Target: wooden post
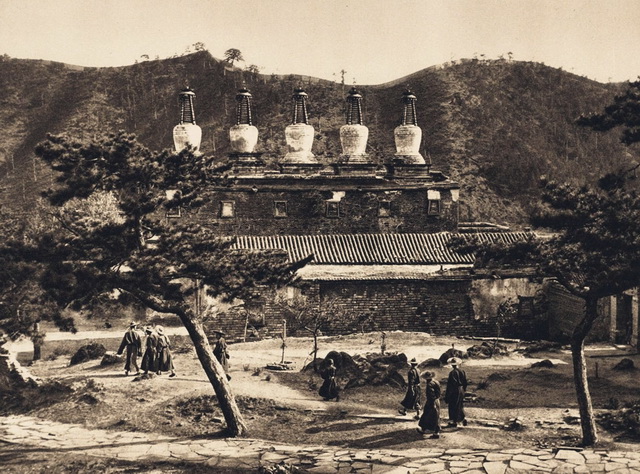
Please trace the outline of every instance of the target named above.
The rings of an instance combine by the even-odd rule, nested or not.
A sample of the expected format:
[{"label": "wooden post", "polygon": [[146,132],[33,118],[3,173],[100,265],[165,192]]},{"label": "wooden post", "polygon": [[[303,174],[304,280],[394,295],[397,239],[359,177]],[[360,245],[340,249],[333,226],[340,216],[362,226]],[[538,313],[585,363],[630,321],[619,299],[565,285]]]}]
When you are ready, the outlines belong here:
[{"label": "wooden post", "polygon": [[284,364],[284,359],[286,343],[286,320],[283,319],[282,334],[281,333],[282,341],[282,351],[281,364]]}]

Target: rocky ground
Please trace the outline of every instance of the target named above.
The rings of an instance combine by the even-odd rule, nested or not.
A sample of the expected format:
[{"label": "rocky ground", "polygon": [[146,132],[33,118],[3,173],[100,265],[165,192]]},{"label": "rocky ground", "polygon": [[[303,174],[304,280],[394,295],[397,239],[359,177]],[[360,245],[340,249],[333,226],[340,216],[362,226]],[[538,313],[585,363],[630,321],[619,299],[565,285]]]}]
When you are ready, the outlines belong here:
[{"label": "rocky ground", "polygon": [[[506,343],[507,354],[489,358],[465,359],[464,366],[470,380],[469,391],[474,395],[467,407],[470,423],[467,428],[446,432],[440,440],[427,440],[415,435],[415,420],[397,415],[398,402],[403,396],[402,389],[392,384],[355,386],[344,390],[340,402],[323,402],[316,393],[321,379],[314,373],[299,370],[310,362],[311,339],[307,338],[289,338],[283,358],[293,370],[273,371],[264,367],[283,361],[281,340],[275,339],[230,345],[232,386],[247,421],[251,437],[285,443],[293,440],[304,445],[318,445],[348,449],[390,449],[396,451],[431,448],[446,449],[546,449],[575,446],[579,441],[579,427],[568,351],[552,349],[526,356],[515,343]],[[49,338],[43,360],[30,367],[32,374],[73,388],[72,393],[57,392],[47,400],[14,410],[38,417],[61,422],[78,423],[87,428],[163,434],[169,436],[221,436],[223,425],[211,388],[187,341],[173,333],[178,378],[170,379],[165,375],[142,380],[126,377],[120,366],[100,366],[98,359],[68,366],[74,348],[67,340],[64,351],[55,349],[60,342]],[[594,406],[600,411],[613,406],[622,407],[637,400],[637,369],[618,371],[613,368],[624,358],[630,358],[637,366],[640,361],[625,348],[602,345],[589,347],[588,353]],[[453,346],[463,351],[482,342],[399,332],[385,335],[386,352],[402,354],[422,362],[437,358]],[[380,351],[381,338],[379,332],[339,337],[325,337],[320,340],[321,357],[330,351],[344,351],[358,359]],[[619,428],[612,427],[611,433],[601,429],[603,448],[627,451],[637,449],[637,444],[630,445]],[[109,351],[119,344],[119,333],[96,334]],[[446,381],[447,367],[436,367],[437,378]],[[532,368],[533,363],[549,360],[552,366]],[[350,381],[346,376],[339,381],[344,388]],[[29,359],[26,352],[20,359]],[[76,346],[86,341],[78,340]]]}]

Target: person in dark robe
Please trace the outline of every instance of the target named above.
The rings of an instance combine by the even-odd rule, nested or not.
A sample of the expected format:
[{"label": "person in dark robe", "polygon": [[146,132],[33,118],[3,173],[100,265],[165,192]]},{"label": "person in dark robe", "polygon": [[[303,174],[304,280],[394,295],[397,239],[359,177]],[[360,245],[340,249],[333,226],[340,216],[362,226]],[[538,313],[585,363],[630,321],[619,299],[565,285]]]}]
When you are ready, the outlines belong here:
[{"label": "person in dark robe", "polygon": [[319,390],[319,395],[323,397],[325,401],[336,399],[336,401],[339,401],[339,388],[337,384],[336,377],[336,368],[334,364],[332,359],[327,359],[328,365],[322,372],[321,375],[324,381],[322,385]]},{"label": "person in dark robe", "polygon": [[462,362],[461,358],[454,357],[446,361],[452,365],[452,369],[448,377],[447,386],[445,394],[445,401],[448,405],[449,422],[448,427],[457,427],[459,422],[467,427],[467,422],[464,410],[464,397],[467,386],[467,378],[465,372],[459,368]]},{"label": "person in dark robe", "polygon": [[157,354],[157,375],[161,375],[162,372],[170,371],[169,377],[176,377],[168,336],[164,334],[164,330],[162,326],[156,326],[157,340],[157,344],[156,348]]},{"label": "person in dark robe", "polygon": [[141,367],[145,375],[150,372],[154,373],[158,370],[157,366],[158,354],[157,350],[158,342],[158,337],[151,327],[147,327],[145,330],[146,336],[145,349],[141,363]]},{"label": "person in dark robe", "polygon": [[426,401],[422,415],[419,420],[417,431],[422,434],[426,434],[427,430],[433,433],[431,438],[437,439],[441,430],[440,425],[440,402],[441,390],[439,382],[435,378],[435,372],[426,371],[422,376],[426,381]]},{"label": "person in dark robe", "polygon": [[142,355],[141,349],[142,345],[141,337],[137,329],[137,322],[131,322],[129,328],[125,333],[117,353],[120,356],[126,349],[125,366],[124,368],[126,377],[133,368],[136,372],[136,376],[140,374],[140,370],[138,366],[137,358]]},{"label": "person in dark robe", "polygon": [[398,410],[401,415],[406,415],[407,410],[416,410],[416,415],[415,419],[420,419],[421,399],[420,377],[417,368],[418,362],[414,357],[410,362],[410,367],[407,378],[408,382],[407,391],[404,398],[400,403],[402,407]]},{"label": "person in dark robe", "polygon": [[214,355],[223,368],[227,378],[227,380],[231,380],[231,377],[228,373],[229,369],[229,365],[228,360],[230,358],[227,347],[227,344],[224,336],[226,335],[223,331],[217,330],[219,331],[214,331],[218,339],[217,340],[213,350]]}]

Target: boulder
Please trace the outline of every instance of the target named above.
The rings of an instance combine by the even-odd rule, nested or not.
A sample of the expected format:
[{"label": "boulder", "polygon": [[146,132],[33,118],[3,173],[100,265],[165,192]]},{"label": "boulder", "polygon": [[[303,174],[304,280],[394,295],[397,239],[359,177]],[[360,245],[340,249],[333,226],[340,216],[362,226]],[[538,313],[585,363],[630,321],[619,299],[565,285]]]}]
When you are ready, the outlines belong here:
[{"label": "boulder", "polygon": [[104,355],[100,363],[101,366],[108,366],[117,364],[125,362],[124,361],[124,356],[123,356],[111,351],[107,351]]},{"label": "boulder", "polygon": [[104,345],[95,342],[84,346],[80,347],[76,353],[72,357],[70,361],[70,365],[75,365],[89,360],[96,359],[103,357],[106,353],[106,349]]},{"label": "boulder", "polygon": [[447,363],[447,360],[453,357],[461,358],[466,358],[467,354],[459,350],[452,347],[443,353],[439,358],[439,360],[443,365]]}]

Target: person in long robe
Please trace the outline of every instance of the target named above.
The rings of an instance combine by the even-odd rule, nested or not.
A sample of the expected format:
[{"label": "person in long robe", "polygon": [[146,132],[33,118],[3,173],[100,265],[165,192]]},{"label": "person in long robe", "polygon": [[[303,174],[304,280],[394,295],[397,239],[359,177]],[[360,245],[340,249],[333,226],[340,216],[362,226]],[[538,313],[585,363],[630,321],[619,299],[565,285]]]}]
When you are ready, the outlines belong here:
[{"label": "person in long robe", "polygon": [[231,380],[231,376],[228,374],[229,368],[229,364],[228,360],[230,357],[228,351],[228,347],[225,338],[225,333],[222,331],[214,331],[218,338],[214,347],[213,352],[214,355],[223,368],[227,378],[227,380]]},{"label": "person in long robe", "polygon": [[156,326],[157,338],[157,375],[161,375],[162,372],[170,371],[169,377],[175,377],[176,375],[172,358],[170,343],[168,337],[164,334],[164,330],[162,326]]},{"label": "person in long robe", "polygon": [[435,378],[435,372],[426,371],[422,376],[426,381],[426,388],[425,392],[426,396],[426,400],[423,412],[418,423],[419,427],[416,429],[419,433],[424,434],[428,431],[433,433],[431,438],[437,439],[441,430],[440,423],[440,404],[441,388],[439,382]]},{"label": "person in long robe", "polygon": [[408,384],[406,393],[404,398],[400,403],[402,407],[398,410],[401,415],[406,415],[407,410],[416,410],[416,415],[415,419],[420,419],[421,398],[420,376],[417,369],[418,362],[414,357],[410,362],[410,369],[407,376]]},{"label": "person in long robe", "polygon": [[448,363],[452,365],[452,369],[448,377],[447,386],[445,394],[445,401],[448,405],[449,422],[448,427],[457,427],[460,422],[466,427],[467,423],[464,408],[464,397],[467,386],[467,378],[465,372],[459,367],[462,362],[460,358],[454,357],[448,360]]},{"label": "person in long robe", "polygon": [[158,370],[157,366],[158,354],[157,350],[158,342],[158,337],[151,327],[147,327],[145,330],[146,336],[145,349],[142,360],[141,367],[145,375],[150,372],[154,373]]},{"label": "person in long robe", "polygon": [[336,368],[334,364],[332,359],[328,359],[328,366],[323,370],[321,374],[324,381],[322,385],[319,390],[319,395],[323,397],[325,401],[336,399],[336,401],[339,401],[339,388],[337,384],[336,377]]},{"label": "person in long robe", "polygon": [[141,356],[142,354],[141,350],[142,344],[140,335],[137,330],[137,322],[132,322],[124,335],[120,346],[117,352],[120,356],[126,349],[125,364],[124,368],[126,377],[133,368],[136,372],[136,376],[140,374],[140,370],[137,361],[137,357]]}]

